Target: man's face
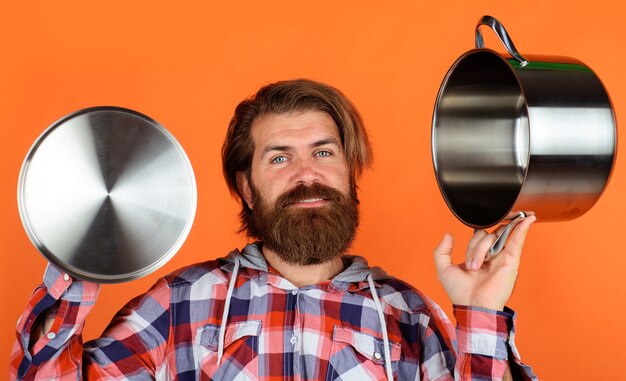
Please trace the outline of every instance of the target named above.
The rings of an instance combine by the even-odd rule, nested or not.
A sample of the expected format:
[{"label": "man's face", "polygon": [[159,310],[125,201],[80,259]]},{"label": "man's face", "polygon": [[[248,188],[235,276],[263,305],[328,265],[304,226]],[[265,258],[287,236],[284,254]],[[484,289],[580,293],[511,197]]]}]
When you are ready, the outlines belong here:
[{"label": "man's face", "polygon": [[238,175],[238,184],[245,201],[254,212],[255,224],[265,246],[273,250],[285,261],[303,265],[321,263],[336,257],[348,248],[354,236],[358,222],[357,202],[351,191],[349,168],[343,150],[337,126],[328,114],[318,111],[307,111],[295,114],[270,114],[262,116],[253,123],[251,133],[255,148],[249,177],[242,173]]}]

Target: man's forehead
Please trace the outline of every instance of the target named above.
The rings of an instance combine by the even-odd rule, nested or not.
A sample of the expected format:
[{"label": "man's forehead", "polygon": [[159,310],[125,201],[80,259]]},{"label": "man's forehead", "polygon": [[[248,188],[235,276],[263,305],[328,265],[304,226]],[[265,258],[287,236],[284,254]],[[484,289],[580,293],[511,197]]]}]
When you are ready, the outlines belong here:
[{"label": "man's forehead", "polygon": [[294,113],[272,114],[265,114],[257,118],[253,123],[251,129],[251,135],[255,148],[263,150],[269,145],[281,144],[281,141],[293,140],[297,143],[306,143],[300,139],[307,139],[311,142],[321,140],[325,140],[327,144],[334,143],[340,144],[340,140],[339,130],[332,117],[323,111],[312,110]]}]

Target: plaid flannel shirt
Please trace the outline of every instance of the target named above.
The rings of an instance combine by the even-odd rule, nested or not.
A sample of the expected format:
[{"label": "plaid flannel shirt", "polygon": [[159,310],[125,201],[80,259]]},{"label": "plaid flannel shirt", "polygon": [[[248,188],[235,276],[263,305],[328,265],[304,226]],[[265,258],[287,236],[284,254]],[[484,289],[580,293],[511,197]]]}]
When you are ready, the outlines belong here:
[{"label": "plaid flannel shirt", "polygon": [[[375,288],[382,304],[387,328],[391,366],[395,380],[500,380],[508,363],[513,373],[524,379],[536,379],[529,367],[522,365],[513,341],[513,311],[502,312],[455,305],[456,331],[441,309],[418,291],[398,279],[386,276],[380,269],[368,267],[364,258],[346,255],[347,268],[333,280],[299,289],[268,267],[257,245],[251,244],[241,252],[235,250],[228,257],[187,267],[161,279],[146,293],[134,299],[119,311],[101,337],[83,344],[81,332],[87,315],[95,303],[100,285],[74,280],[50,265],[44,277],[44,284],[35,290],[27,309],[18,323],[17,338],[10,364],[10,377],[28,380],[128,379],[197,380],[386,380],[383,344],[380,321],[365,276],[373,274]],[[31,331],[36,318],[52,308],[55,318],[51,330],[28,349]],[[221,321],[235,256],[241,259],[242,267],[236,277],[226,321]],[[226,327],[223,337],[223,357],[217,361],[221,327]]]}]

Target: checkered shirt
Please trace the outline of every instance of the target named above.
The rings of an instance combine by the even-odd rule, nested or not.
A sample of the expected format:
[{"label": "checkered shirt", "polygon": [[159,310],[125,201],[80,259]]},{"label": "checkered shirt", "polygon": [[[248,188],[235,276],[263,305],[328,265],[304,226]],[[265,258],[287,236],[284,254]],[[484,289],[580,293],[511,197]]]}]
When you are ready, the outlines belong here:
[{"label": "checkered shirt", "polygon": [[[17,327],[17,338],[11,358],[10,373],[12,379],[37,380],[76,380],[83,379],[132,380],[386,380],[384,351],[380,320],[365,276],[373,272],[362,257],[346,256],[347,269],[331,281],[299,288],[267,267],[257,246],[249,245],[241,252],[235,250],[228,257],[187,267],[161,279],[146,293],[134,299],[119,311],[101,337],[83,344],[82,331],[85,320],[98,295],[99,285],[67,277],[53,266],[49,266],[44,277],[44,284],[36,289]],[[456,330],[438,306],[409,285],[393,277],[374,277],[376,290],[382,303],[389,339],[390,358],[395,380],[501,380],[508,363],[514,374],[525,380],[536,379],[529,367],[522,364],[514,342],[513,311],[499,312],[472,307],[455,306]],[[223,357],[218,364],[217,350],[227,290],[232,274],[232,258],[237,256],[262,265],[258,266],[243,264],[236,278],[226,324]],[[52,309],[55,318],[51,330],[28,349],[31,329],[39,316],[49,314]]]}]

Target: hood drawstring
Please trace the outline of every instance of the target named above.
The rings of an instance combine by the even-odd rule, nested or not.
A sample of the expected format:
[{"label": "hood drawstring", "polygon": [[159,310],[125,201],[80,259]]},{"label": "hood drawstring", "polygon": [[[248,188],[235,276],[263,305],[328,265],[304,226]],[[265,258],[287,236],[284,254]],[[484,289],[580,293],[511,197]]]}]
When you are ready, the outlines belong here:
[{"label": "hood drawstring", "polygon": [[220,326],[219,336],[218,343],[218,355],[217,364],[220,365],[223,354],[227,320],[230,306],[230,303],[240,264],[239,258],[235,257],[234,262],[234,266],[227,292],[225,300],[224,309]]},{"label": "hood drawstring", "polygon": [[383,337],[384,351],[384,362],[388,380],[393,381],[393,371],[391,365],[390,343],[388,337],[387,329],[383,309],[378,297],[373,279],[371,272],[367,277],[368,282],[369,286],[376,308],[381,326],[382,333]]}]

